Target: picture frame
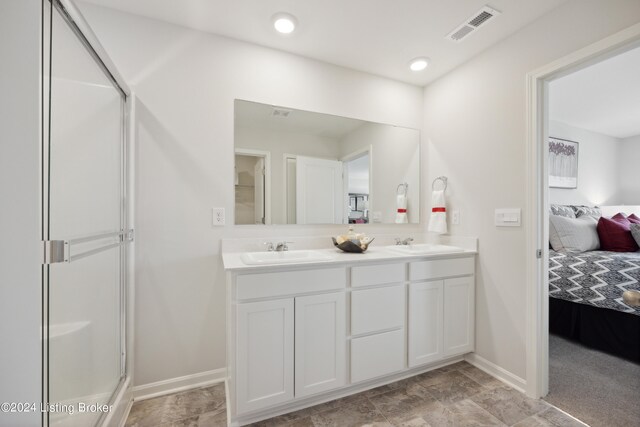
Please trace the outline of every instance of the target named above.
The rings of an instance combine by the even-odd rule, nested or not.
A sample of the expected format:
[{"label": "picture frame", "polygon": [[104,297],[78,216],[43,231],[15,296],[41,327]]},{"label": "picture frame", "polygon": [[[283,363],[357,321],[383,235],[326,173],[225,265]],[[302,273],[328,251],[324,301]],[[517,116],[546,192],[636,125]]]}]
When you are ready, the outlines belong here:
[{"label": "picture frame", "polygon": [[578,186],[578,166],[579,142],[553,137],[549,137],[549,150],[548,154],[549,168],[549,187],[553,188],[570,189],[576,189]]}]

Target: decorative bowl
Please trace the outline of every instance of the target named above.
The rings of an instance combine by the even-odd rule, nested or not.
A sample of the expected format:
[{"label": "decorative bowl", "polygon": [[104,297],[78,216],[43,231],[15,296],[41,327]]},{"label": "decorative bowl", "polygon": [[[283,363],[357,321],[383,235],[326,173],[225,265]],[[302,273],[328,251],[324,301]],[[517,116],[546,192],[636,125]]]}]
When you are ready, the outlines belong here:
[{"label": "decorative bowl", "polygon": [[[362,237],[355,239],[347,240],[342,237],[344,236],[339,236],[338,238],[332,237],[333,242],[336,247],[345,252],[354,253],[362,253],[366,251],[370,243],[373,242],[374,238]],[[338,240],[341,240],[341,243],[338,243]]]}]

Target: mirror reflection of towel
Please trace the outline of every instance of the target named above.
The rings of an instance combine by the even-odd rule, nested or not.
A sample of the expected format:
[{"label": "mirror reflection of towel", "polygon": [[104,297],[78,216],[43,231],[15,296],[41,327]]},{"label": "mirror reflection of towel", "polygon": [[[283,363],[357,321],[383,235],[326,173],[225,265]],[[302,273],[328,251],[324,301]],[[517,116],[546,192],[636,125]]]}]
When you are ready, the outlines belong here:
[{"label": "mirror reflection of towel", "polygon": [[437,190],[432,192],[432,209],[428,227],[428,231],[439,234],[443,234],[447,233],[446,208],[446,204],[444,190]]},{"label": "mirror reflection of towel", "polygon": [[397,212],[396,216],[395,223],[399,224],[404,223],[408,223],[407,210],[407,198],[406,194],[397,194]]}]

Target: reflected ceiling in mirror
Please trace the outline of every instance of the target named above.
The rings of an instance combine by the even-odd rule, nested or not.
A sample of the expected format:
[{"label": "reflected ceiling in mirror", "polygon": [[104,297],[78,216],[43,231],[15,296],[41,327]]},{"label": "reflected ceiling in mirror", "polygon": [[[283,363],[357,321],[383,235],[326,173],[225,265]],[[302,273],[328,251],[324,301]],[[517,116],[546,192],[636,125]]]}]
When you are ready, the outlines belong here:
[{"label": "reflected ceiling in mirror", "polygon": [[235,224],[316,224],[419,223],[420,165],[420,136],[418,130],[330,115],[240,100],[236,100],[234,129],[235,161]]}]

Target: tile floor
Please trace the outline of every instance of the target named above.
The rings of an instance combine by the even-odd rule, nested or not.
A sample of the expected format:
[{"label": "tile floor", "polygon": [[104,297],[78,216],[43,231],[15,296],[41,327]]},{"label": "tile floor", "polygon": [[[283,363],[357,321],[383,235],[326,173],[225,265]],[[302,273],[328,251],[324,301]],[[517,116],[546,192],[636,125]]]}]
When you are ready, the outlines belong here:
[{"label": "tile floor", "polygon": [[[357,427],[361,426],[374,427],[392,426],[413,427],[515,426],[520,427],[578,427],[583,425],[545,402],[531,399],[465,362],[460,362],[452,365],[354,395],[256,423],[255,427],[285,426],[290,427]],[[137,402],[133,406],[126,427],[209,427],[226,425],[226,414],[224,384],[213,386]]]}]

